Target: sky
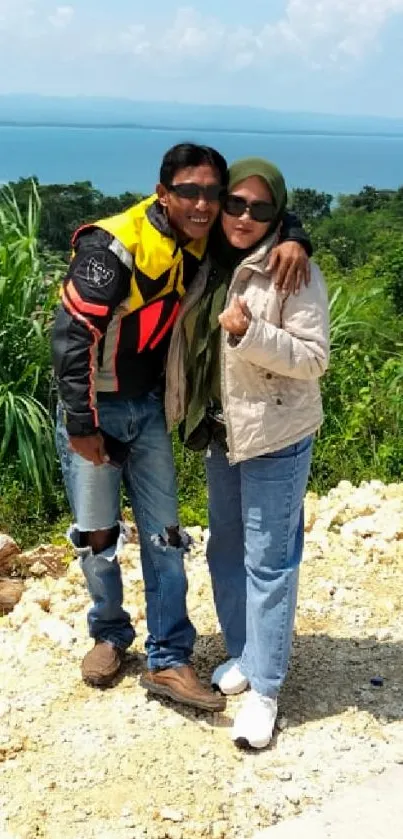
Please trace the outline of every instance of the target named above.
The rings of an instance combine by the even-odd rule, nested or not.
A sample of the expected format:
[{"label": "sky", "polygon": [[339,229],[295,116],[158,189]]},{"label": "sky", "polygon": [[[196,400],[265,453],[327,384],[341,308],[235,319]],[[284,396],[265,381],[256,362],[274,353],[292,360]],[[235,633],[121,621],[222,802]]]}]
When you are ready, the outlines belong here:
[{"label": "sky", "polygon": [[171,0],[74,0],[63,5],[54,0],[0,0],[0,93],[37,93],[51,95],[104,95],[146,100],[259,106],[276,110],[403,117],[403,0],[193,0],[188,4]]}]

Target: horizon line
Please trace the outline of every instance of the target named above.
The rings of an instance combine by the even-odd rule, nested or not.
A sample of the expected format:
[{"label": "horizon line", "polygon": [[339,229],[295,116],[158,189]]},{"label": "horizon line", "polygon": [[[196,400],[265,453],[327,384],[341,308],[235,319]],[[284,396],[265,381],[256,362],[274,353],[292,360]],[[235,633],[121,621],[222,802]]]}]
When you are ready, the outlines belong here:
[{"label": "horizon line", "polygon": [[179,107],[241,109],[258,111],[268,114],[303,116],[360,120],[374,119],[394,122],[399,121],[403,122],[403,114],[399,116],[393,115],[381,115],[372,113],[358,114],[310,110],[289,110],[280,108],[269,108],[263,105],[252,105],[244,103],[212,103],[187,101],[152,99],[133,99],[128,96],[114,96],[106,94],[63,94],[37,93],[21,91],[17,92],[0,92],[0,99],[9,98],[36,98],[44,100],[76,101],[91,100],[106,100],[112,102],[125,102],[129,103],[155,106],[162,105],[167,106],[172,105]]},{"label": "horizon line", "polygon": [[245,135],[304,136],[340,137],[374,137],[399,139],[403,138],[403,129],[393,132],[383,131],[335,129],[330,130],[315,128],[308,129],[290,128],[255,128],[247,129],[236,127],[230,127],[196,126],[190,127],[181,125],[145,124],[130,122],[79,122],[75,121],[67,122],[60,120],[0,120],[0,128],[68,128],[76,130],[86,130],[90,129],[103,130],[107,129],[120,130],[146,130],[175,132],[179,131],[190,132],[225,134],[229,133]]}]

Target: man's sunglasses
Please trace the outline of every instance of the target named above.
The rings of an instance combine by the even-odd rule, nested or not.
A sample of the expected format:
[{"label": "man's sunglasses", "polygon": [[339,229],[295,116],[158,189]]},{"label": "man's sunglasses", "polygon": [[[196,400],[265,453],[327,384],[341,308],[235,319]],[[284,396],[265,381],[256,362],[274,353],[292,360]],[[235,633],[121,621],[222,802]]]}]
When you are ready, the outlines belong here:
[{"label": "man's sunglasses", "polygon": [[210,184],[203,186],[196,183],[187,182],[187,183],[171,184],[168,188],[170,192],[173,192],[177,197],[190,200],[198,200],[201,196],[208,202],[217,202],[222,198],[224,191],[222,184]]},{"label": "man's sunglasses", "polygon": [[243,197],[231,194],[227,194],[224,199],[223,204],[223,210],[229,215],[237,217],[241,217],[247,210],[251,219],[258,222],[268,222],[273,220],[276,216],[276,208],[274,204],[268,201],[260,200],[255,200],[249,203]]}]

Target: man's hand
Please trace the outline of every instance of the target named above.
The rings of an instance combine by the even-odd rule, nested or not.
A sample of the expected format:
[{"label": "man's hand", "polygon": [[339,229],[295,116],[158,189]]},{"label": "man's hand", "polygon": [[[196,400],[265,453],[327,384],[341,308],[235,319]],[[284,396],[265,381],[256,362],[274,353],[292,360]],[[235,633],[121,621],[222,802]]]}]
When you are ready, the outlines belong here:
[{"label": "man's hand", "polygon": [[222,312],[218,319],[222,327],[228,332],[236,336],[241,337],[245,334],[249,326],[252,316],[245,300],[235,295],[232,299],[229,307]]},{"label": "man's hand", "polygon": [[94,434],[89,436],[69,436],[69,444],[71,449],[82,457],[91,462],[96,466],[99,466],[109,462],[110,459],[106,453],[103,438],[100,432]]},{"label": "man's hand", "polygon": [[310,281],[310,266],[309,259],[304,248],[296,241],[289,240],[281,243],[272,249],[266,271],[275,273],[275,285],[276,289],[284,293],[290,293],[297,294],[304,282],[307,287]]}]

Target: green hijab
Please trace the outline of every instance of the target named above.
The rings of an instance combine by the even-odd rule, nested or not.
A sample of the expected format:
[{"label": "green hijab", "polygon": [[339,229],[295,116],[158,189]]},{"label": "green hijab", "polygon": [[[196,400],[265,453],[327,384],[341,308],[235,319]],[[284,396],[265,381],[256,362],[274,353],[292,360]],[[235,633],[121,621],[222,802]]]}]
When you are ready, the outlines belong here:
[{"label": "green hijab", "polygon": [[[209,250],[212,266],[205,292],[198,305],[197,315],[189,312],[190,329],[186,327],[188,341],[187,382],[188,403],[186,419],[184,423],[183,435],[186,442],[203,420],[208,405],[212,402],[216,404],[220,403],[220,330],[218,317],[224,308],[228,289],[234,269],[244,259],[258,248],[264,240],[274,233],[283,217],[287,201],[287,193],[284,178],[276,166],[262,158],[252,157],[236,161],[229,169],[229,178],[228,191],[232,190],[237,184],[249,177],[259,176],[268,184],[277,212],[263,238],[247,250],[233,247],[226,238],[219,221],[210,235]],[[188,332],[192,332],[191,339]]]},{"label": "green hijab", "polygon": [[271,162],[259,157],[251,157],[238,160],[229,167],[229,178],[228,191],[231,192],[237,184],[249,177],[258,176],[262,178],[267,184],[270,190],[273,202],[277,210],[276,217],[273,221],[266,236],[273,231],[280,221],[285,211],[287,200],[287,193],[285,181],[283,176],[279,169]]}]

